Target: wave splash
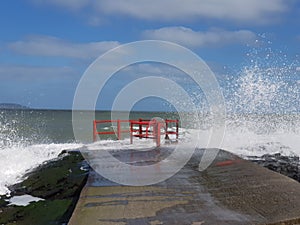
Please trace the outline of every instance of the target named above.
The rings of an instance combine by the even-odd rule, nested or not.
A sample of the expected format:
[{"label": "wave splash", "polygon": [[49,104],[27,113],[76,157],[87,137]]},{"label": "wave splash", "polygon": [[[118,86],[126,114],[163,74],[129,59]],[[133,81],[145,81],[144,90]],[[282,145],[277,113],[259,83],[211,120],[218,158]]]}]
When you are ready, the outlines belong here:
[{"label": "wave splash", "polygon": [[[241,70],[232,74],[227,74],[221,84],[225,99],[227,114],[225,135],[221,148],[242,156],[259,156],[269,153],[279,153],[290,156],[300,155],[300,77],[299,62],[288,63],[285,58],[278,57],[270,49],[263,55],[255,51],[249,55],[250,61]],[[69,143],[69,139],[64,143],[55,143],[49,139],[44,129],[44,120],[36,121],[38,117],[32,116],[34,123],[28,123],[26,116],[18,115],[12,119],[8,119],[3,111],[0,114],[0,194],[9,194],[7,187],[21,180],[24,174],[47,160],[55,159],[62,150],[81,148],[83,144]],[[213,122],[207,113],[208,106],[204,104],[206,99],[201,100],[196,92],[195,97],[199,105],[200,125],[200,130],[188,128],[181,129],[181,141],[186,141],[197,136],[199,132],[204,141],[210,134],[210,127]],[[114,148],[121,149],[135,148],[142,149],[154,147],[152,142],[137,142],[131,147],[128,140],[120,141],[104,140],[90,145],[91,149],[95,148],[108,149]],[[207,146],[201,144],[201,139],[198,146],[204,148]],[[33,127],[32,124],[39,124]]]},{"label": "wave splash", "polygon": [[[44,134],[37,130],[36,130],[29,124],[25,122],[23,117],[19,117],[19,120],[13,120],[7,121],[7,118],[2,114],[0,114],[0,195],[9,194],[10,192],[8,187],[23,180],[26,173],[42,164],[43,162],[57,158],[60,153],[64,150],[72,149],[76,149],[82,146],[81,144],[67,143],[63,144],[47,143]],[[25,136],[21,135],[25,130],[29,135]]]}]

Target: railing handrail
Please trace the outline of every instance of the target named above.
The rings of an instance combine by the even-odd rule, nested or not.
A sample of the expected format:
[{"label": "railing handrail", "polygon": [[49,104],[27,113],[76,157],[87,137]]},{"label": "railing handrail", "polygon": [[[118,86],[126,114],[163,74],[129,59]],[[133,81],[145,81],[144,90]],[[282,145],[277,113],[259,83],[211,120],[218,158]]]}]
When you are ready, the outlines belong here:
[{"label": "railing handrail", "polygon": [[[109,124],[117,123],[117,137],[119,141],[121,138],[121,134],[124,133],[130,133],[131,144],[132,142],[132,138],[133,136],[141,138],[156,138],[158,147],[160,143],[160,137],[161,133],[160,130],[162,126],[162,122],[153,120],[143,119],[139,119],[137,120],[94,120],[93,123],[93,141],[97,141],[97,135],[105,135],[116,134],[116,132],[114,131],[98,131],[97,128],[97,124],[111,123]],[[165,127],[165,137],[167,140],[169,134],[175,134],[176,136],[176,140],[178,140],[179,132],[179,120],[175,119],[166,119],[165,121],[164,119]],[[169,131],[167,126],[171,123],[176,124],[176,131]],[[122,130],[121,127],[121,123],[129,123],[130,125],[130,129]],[[151,124],[152,124],[157,127],[156,128],[156,133],[150,132],[149,131]],[[134,128],[133,125],[139,125],[139,128]],[[142,126],[146,126],[146,130],[144,131]],[[138,135],[133,133],[138,132]],[[145,134],[142,133],[145,132]],[[148,134],[150,133],[151,135]]]}]

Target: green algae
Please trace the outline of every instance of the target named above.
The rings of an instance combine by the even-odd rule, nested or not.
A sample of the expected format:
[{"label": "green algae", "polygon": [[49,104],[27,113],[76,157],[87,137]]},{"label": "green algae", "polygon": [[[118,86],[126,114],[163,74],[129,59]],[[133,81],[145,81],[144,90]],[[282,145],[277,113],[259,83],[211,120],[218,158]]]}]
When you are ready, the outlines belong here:
[{"label": "green algae", "polygon": [[0,196],[0,208],[3,207],[4,207],[9,203],[5,200],[6,198],[6,196]]},{"label": "green algae", "polygon": [[82,188],[85,185],[88,173],[87,171],[80,169],[84,165],[84,159],[78,150],[73,152],[62,152],[58,159],[47,162],[27,174],[26,179],[22,182],[14,185],[10,188],[12,196],[28,194],[37,197],[45,199],[45,201],[33,202],[26,206],[14,206],[8,205],[7,198],[6,196],[0,196],[0,224],[21,224],[19,225],[32,224],[36,225],[43,224],[63,224],[67,223],[74,209]]},{"label": "green algae", "polygon": [[6,209],[5,213],[0,213],[0,224],[12,224],[27,225],[32,224],[36,225],[59,224],[63,223],[62,219],[71,205],[73,200],[47,200],[45,201],[41,201],[32,203],[27,206],[21,207],[23,206],[13,206]]},{"label": "green algae", "polygon": [[77,189],[81,186],[85,176],[86,171],[80,169],[81,165],[78,165],[84,160],[80,153],[76,152],[72,152],[62,157],[63,158],[59,160],[49,162],[39,167],[29,174],[27,179],[20,183],[13,186],[12,188],[14,193],[18,194],[19,192],[23,193],[28,194],[42,198],[51,199],[60,199],[67,198],[73,196]]}]

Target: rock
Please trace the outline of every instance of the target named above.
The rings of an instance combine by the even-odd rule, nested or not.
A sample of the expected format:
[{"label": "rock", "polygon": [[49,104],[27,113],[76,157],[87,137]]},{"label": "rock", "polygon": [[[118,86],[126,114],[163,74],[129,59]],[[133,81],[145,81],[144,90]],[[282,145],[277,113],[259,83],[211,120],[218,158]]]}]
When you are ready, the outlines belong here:
[{"label": "rock", "polygon": [[12,192],[14,195],[27,194],[46,199],[63,199],[74,195],[78,187],[82,185],[83,178],[87,175],[86,171],[82,171],[80,168],[82,164],[83,158],[80,153],[71,152],[62,158],[58,160],[48,162],[47,164],[42,165],[29,174],[27,174],[28,178],[22,182],[11,187]]},{"label": "rock", "polygon": [[3,196],[0,196],[0,208],[4,207],[9,203],[5,200],[7,200],[7,198],[4,194]]},{"label": "rock", "polygon": [[45,201],[31,203],[27,206],[9,206],[5,200],[0,199],[0,219],[0,224],[8,224],[12,223],[23,224],[60,224],[68,222],[78,199],[82,188],[85,184],[87,177],[88,171],[81,170],[82,166],[86,166],[84,159],[78,150],[71,152],[63,152],[58,159],[49,161],[30,172],[26,176],[27,178],[22,182],[14,185],[10,187],[11,193],[12,196],[28,194],[37,197],[45,199]]},{"label": "rock", "polygon": [[260,157],[249,157],[250,160],[269,169],[287,176],[296,180],[300,182],[300,161],[298,156],[286,156],[279,154],[281,153],[278,153],[274,154],[266,154]]}]

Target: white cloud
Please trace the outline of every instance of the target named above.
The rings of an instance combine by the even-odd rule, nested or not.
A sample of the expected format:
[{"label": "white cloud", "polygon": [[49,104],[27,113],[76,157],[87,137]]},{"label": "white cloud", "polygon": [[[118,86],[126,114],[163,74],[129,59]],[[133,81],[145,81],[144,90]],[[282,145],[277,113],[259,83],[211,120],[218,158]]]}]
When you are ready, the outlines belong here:
[{"label": "white cloud", "polygon": [[142,0],[96,0],[98,1],[84,0],[32,0],[41,4],[50,4],[72,10],[89,7],[92,10],[99,15],[103,16],[103,14],[110,15],[123,15],[141,19],[160,21],[181,21],[192,20],[198,18],[203,18],[223,20],[228,20],[237,22],[260,23],[272,22],[277,19],[277,15],[287,11],[292,1],[282,0],[225,0],[190,0],[186,1],[180,0]]},{"label": "white cloud", "polygon": [[58,6],[60,7],[67,8],[73,11],[75,10],[79,10],[89,5],[90,3],[90,1],[88,0],[30,0],[34,3],[38,5],[44,5],[42,4]]},{"label": "white cloud", "polygon": [[74,75],[79,73],[76,70],[70,67],[45,67],[33,66],[11,65],[0,65],[0,76],[1,80],[5,82],[6,80],[13,81],[11,80],[23,81],[27,81],[32,82],[34,79],[34,81],[38,81],[38,80],[46,82],[50,80],[66,79],[67,78],[73,79]]},{"label": "white cloud", "polygon": [[109,50],[119,45],[119,42],[113,41],[92,42],[88,43],[72,43],[55,37],[49,36],[32,36],[24,40],[8,44],[9,49],[17,53],[26,55],[49,56],[67,57],[74,58],[84,59],[97,57]]},{"label": "white cloud", "polygon": [[255,21],[266,20],[270,13],[279,13],[285,10],[286,6],[286,1],[280,0],[246,0],[242,1],[238,0],[194,0],[185,1],[179,0],[167,0],[163,1],[157,0],[149,0],[145,1],[135,0],[130,0],[126,1],[120,0],[105,0],[103,1],[98,1],[99,8],[108,13],[122,13],[143,19],[156,20],[173,20],[197,17],[236,20],[248,21],[255,20]]},{"label": "white cloud", "polygon": [[234,44],[254,44],[256,37],[255,33],[248,30],[229,31],[218,29],[213,29],[204,32],[200,31],[193,31],[192,29],[184,27],[165,27],[160,29],[152,30],[148,30],[143,32],[143,37],[149,39],[156,39],[170,41],[189,47],[203,47],[203,46],[207,47],[219,45]]}]

